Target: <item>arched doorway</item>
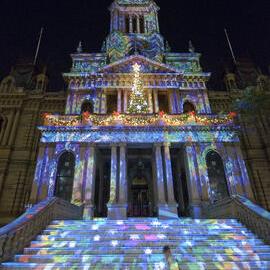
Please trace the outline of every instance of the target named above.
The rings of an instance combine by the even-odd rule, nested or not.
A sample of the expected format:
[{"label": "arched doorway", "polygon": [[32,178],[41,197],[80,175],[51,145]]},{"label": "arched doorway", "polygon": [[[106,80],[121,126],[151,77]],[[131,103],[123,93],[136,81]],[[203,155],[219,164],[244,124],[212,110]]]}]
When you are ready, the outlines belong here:
[{"label": "arched doorway", "polygon": [[224,167],[222,159],[218,153],[214,151],[209,151],[206,156],[206,160],[208,175],[210,185],[212,201],[216,202],[225,198],[229,197],[229,193],[225,173]]},{"label": "arched doorway", "polygon": [[196,108],[195,107],[191,102],[187,101],[185,101],[183,105],[183,113],[185,113],[196,112]]},{"label": "arched doorway", "polygon": [[88,100],[87,100],[83,102],[81,108],[81,113],[87,112],[91,114],[92,112],[93,114],[94,109],[93,111],[93,106],[92,102],[91,102]]},{"label": "arched doorway", "polygon": [[151,193],[151,189],[150,185],[152,175],[151,168],[151,163],[149,159],[143,158],[134,158],[129,159],[128,166],[129,170],[128,177],[130,182],[129,185],[129,206],[128,213],[129,217],[148,217],[153,215],[151,207],[151,200],[152,202]]},{"label": "arched doorway", "polygon": [[58,197],[67,201],[71,201],[72,197],[73,189],[74,176],[75,168],[75,158],[73,154],[69,152],[64,152],[60,157],[58,163],[57,173],[56,178],[55,193],[54,193],[56,197]]}]

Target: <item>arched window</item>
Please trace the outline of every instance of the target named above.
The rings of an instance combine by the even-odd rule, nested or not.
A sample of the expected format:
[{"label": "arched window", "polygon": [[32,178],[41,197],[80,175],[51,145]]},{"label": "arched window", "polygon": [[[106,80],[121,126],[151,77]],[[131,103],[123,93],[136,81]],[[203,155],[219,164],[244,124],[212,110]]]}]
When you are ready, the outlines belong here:
[{"label": "arched window", "polygon": [[196,108],[195,107],[191,102],[187,101],[185,101],[183,107],[183,113],[185,113],[196,112]]},{"label": "arched window", "polygon": [[37,83],[37,90],[43,90],[43,84],[42,80],[39,80]]},{"label": "arched window", "polygon": [[209,151],[206,156],[206,160],[208,175],[210,186],[212,199],[214,202],[228,197],[229,193],[225,173],[224,167],[222,159],[218,153],[214,151]]},{"label": "arched window", "polygon": [[72,198],[73,186],[74,179],[75,165],[75,158],[73,154],[69,152],[64,152],[60,157],[58,163],[57,174],[56,179],[55,192],[55,196],[63,199],[70,202]]},{"label": "arched window", "polygon": [[92,113],[93,113],[93,105],[90,101],[86,100],[88,101],[84,101],[82,104],[81,109],[81,113],[87,112]]}]

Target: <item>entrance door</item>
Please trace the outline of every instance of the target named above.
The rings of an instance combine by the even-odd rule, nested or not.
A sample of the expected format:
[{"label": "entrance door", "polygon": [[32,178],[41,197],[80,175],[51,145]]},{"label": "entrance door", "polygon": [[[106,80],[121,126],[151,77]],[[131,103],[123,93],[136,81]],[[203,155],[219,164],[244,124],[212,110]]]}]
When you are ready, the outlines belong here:
[{"label": "entrance door", "polygon": [[149,215],[149,196],[147,187],[132,187],[132,194],[131,211],[130,216],[135,217],[148,217]]}]

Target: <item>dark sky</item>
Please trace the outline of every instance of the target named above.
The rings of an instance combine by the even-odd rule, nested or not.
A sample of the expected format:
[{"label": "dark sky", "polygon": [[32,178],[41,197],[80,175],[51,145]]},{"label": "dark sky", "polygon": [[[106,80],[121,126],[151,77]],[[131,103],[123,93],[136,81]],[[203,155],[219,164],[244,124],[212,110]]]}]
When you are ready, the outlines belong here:
[{"label": "dark sky", "polygon": [[[53,88],[62,88],[61,72],[68,71],[71,64],[69,54],[75,51],[79,40],[83,40],[85,52],[98,52],[109,29],[109,13],[107,8],[113,0],[49,0],[45,1],[37,0],[1,0],[0,11],[0,77],[5,76],[19,57],[33,57],[40,29],[44,25],[45,30],[40,52],[39,63],[47,64]],[[172,48],[176,51],[183,52],[187,51],[188,39],[192,40],[198,52],[203,53],[202,62],[203,68],[207,71],[212,71],[215,79],[221,74],[222,64],[230,56],[223,29],[228,29],[235,52],[237,56],[248,56],[266,72],[270,61],[270,5],[269,0],[250,1],[246,0],[156,0],[157,4],[161,7],[159,15],[161,31],[165,38],[169,41]]]}]

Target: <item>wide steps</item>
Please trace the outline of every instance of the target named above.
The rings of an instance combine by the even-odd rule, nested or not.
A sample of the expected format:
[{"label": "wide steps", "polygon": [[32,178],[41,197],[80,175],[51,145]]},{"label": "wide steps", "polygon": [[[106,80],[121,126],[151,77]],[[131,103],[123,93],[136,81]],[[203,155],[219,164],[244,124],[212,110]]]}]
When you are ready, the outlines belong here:
[{"label": "wide steps", "polygon": [[181,269],[196,270],[246,269],[253,270],[270,269],[270,247],[266,245],[251,232],[235,220],[195,220],[191,219],[169,220],[145,219],[133,219],[114,221],[103,219],[84,221],[75,221],[71,220],[65,221],[58,220],[54,221],[24,250],[24,254],[15,256],[14,262],[4,263],[1,269],[36,269],[40,270],[81,269],[97,269],[138,270],[142,269],[157,270],[166,269],[164,257],[162,250],[165,245],[170,245],[174,256],[180,263]]},{"label": "wide steps", "polygon": [[[91,264],[57,263],[50,264],[34,263],[5,263],[2,269],[5,270],[11,269],[16,270],[28,269],[43,270],[93,270],[150,270],[160,270],[165,269],[165,263],[161,262],[152,264],[146,263],[136,263],[136,265],[132,264],[124,263],[112,263],[108,262],[103,264]],[[185,264],[180,262],[181,270],[226,270],[250,270],[248,269],[257,270],[270,270],[270,264],[268,261],[252,262],[224,262],[206,263],[198,261],[197,262]]]},{"label": "wide steps", "polygon": [[[46,254],[38,255],[19,255],[15,256],[15,262],[44,263],[85,263],[98,262],[105,263],[109,261],[113,263],[123,262],[124,263],[142,263],[146,261],[153,263],[157,263],[163,260],[164,258],[162,254],[152,254],[151,249],[146,249],[145,252],[147,254],[142,254],[135,256],[132,254],[124,254],[116,256],[112,256],[111,254],[106,255],[106,253],[101,255],[44,255]],[[242,254],[231,255],[223,254],[225,255],[217,254],[194,254],[174,254],[175,258],[184,263],[196,262],[198,260],[202,262],[207,262],[228,261],[235,262],[244,261],[248,262],[249,261],[253,262],[256,261],[270,261],[270,254],[266,254],[262,253],[258,254],[240,255]]]},{"label": "wide steps", "polygon": [[139,231],[142,234],[148,234],[152,232],[155,233],[160,232],[162,229],[162,233],[173,234],[197,234],[195,235],[202,234],[215,235],[221,233],[226,234],[231,234],[236,233],[246,235],[254,235],[249,231],[245,229],[232,229],[234,228],[220,230],[222,229],[195,228],[197,229],[190,228],[180,229],[172,227],[170,228],[157,228],[153,229],[153,228],[146,230],[142,230],[131,227],[131,228],[127,229],[129,228],[121,229],[123,228],[106,229],[102,228],[92,229],[89,228],[85,229],[79,229],[75,230],[75,229],[71,230],[67,228],[68,229],[48,229],[43,231],[43,234],[48,235],[62,235],[63,233],[68,234],[87,235],[92,234],[96,234],[97,231],[101,232],[105,234],[113,234],[118,233],[127,234],[131,234]]},{"label": "wide steps", "polygon": [[[88,249],[68,248],[61,248],[63,247],[55,248],[25,248],[24,253],[26,255],[40,255],[44,254],[49,255],[90,255],[99,254],[104,251],[104,246],[99,247],[95,247],[91,246],[93,247]],[[234,255],[240,254],[241,255],[250,255],[252,256],[258,253],[266,253],[264,254],[270,253],[270,247],[266,246],[262,246],[260,247],[256,247],[252,249],[241,249],[237,247],[230,248],[218,247],[211,247],[211,252],[215,254]],[[120,247],[114,248],[116,247],[106,247],[106,254],[141,254],[145,253],[146,249],[145,247]],[[201,246],[193,248],[189,247],[184,248],[172,247],[171,249],[174,254],[196,254],[198,255],[205,254],[206,251],[209,250],[209,246]],[[152,254],[161,254],[161,248],[159,247],[151,247]]]},{"label": "wide steps", "polygon": [[53,248],[61,247],[72,248],[90,248],[94,246],[95,248],[102,247],[115,246],[115,245],[119,246],[128,247],[153,247],[155,246],[160,248],[166,245],[170,245],[172,247],[187,247],[204,246],[208,246],[209,248],[214,247],[228,247],[230,248],[235,247],[244,249],[246,244],[249,248],[257,245],[261,246],[263,244],[259,242],[254,242],[254,240],[250,239],[244,242],[226,241],[211,241],[213,242],[205,241],[199,241],[197,240],[181,242],[177,241],[169,241],[171,240],[166,241],[162,240],[163,241],[130,241],[128,242],[124,241],[120,241],[108,243],[107,241],[91,242],[78,242],[74,241],[58,242],[51,241],[37,242],[33,241],[31,244],[31,247],[40,248],[52,247]]}]

